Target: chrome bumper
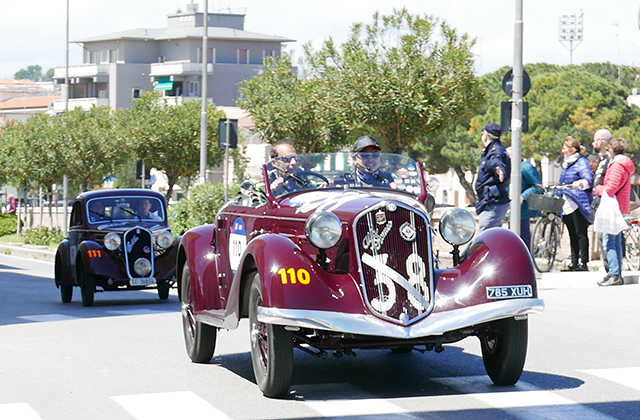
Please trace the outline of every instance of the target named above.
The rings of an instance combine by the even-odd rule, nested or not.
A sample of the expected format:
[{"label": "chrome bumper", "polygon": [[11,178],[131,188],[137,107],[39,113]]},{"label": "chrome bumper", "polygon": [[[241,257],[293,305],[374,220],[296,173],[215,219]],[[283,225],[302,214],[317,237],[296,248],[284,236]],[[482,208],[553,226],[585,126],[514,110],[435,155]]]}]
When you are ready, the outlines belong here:
[{"label": "chrome bumper", "polygon": [[492,302],[465,308],[431,314],[414,324],[406,327],[390,323],[372,315],[306,310],[258,307],[258,321],[265,323],[292,326],[363,335],[403,339],[423,337],[442,334],[446,332],[500,319],[539,313],[544,309],[544,303],[542,299],[526,298],[528,299],[514,299]]}]

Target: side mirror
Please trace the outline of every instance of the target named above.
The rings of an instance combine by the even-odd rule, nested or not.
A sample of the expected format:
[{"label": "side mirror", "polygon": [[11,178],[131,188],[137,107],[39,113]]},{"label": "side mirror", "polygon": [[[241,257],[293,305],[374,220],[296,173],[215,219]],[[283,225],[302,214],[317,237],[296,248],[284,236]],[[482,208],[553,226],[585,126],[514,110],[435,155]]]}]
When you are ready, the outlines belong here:
[{"label": "side mirror", "polygon": [[427,180],[426,187],[428,193],[424,203],[426,207],[429,214],[431,215],[436,205],[435,197],[435,193],[439,186],[439,181],[434,175]]}]

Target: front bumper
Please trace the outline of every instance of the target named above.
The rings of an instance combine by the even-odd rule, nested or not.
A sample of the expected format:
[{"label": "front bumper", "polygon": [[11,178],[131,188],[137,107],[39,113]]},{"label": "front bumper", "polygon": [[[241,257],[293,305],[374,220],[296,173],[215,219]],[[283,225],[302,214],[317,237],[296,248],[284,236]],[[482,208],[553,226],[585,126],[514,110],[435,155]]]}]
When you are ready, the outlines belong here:
[{"label": "front bumper", "polygon": [[403,339],[418,338],[443,334],[447,332],[500,319],[539,313],[544,309],[544,303],[542,299],[529,298],[525,299],[514,299],[492,302],[454,310],[433,313],[413,325],[405,326],[390,323],[372,315],[344,313],[310,310],[272,308],[258,307],[258,321],[265,323],[363,335]]}]

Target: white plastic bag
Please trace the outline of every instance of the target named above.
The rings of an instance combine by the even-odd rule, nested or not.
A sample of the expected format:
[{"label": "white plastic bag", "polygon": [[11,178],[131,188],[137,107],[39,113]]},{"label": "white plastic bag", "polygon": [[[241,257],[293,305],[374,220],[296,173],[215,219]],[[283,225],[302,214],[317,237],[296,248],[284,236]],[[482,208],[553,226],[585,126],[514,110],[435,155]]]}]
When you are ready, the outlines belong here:
[{"label": "white plastic bag", "polygon": [[616,235],[626,228],[627,228],[627,224],[619,208],[618,200],[612,197],[611,197],[604,191],[603,191],[600,203],[594,218],[594,231],[612,235]]}]

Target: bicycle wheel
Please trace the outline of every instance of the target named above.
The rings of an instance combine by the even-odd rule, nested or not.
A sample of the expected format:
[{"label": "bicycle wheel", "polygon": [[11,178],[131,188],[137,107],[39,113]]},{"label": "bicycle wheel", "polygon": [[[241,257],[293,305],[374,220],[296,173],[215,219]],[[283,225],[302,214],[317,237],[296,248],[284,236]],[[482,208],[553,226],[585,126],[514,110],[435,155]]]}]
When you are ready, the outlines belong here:
[{"label": "bicycle wheel", "polygon": [[630,228],[625,230],[623,233],[624,247],[624,251],[627,262],[630,270],[636,271],[640,269],[640,227],[636,224],[631,224]]},{"label": "bicycle wheel", "polygon": [[550,220],[546,217],[542,217],[535,224],[532,236],[532,242],[531,246],[534,265],[539,272],[549,272],[553,266],[560,241],[560,234],[555,220]]}]

